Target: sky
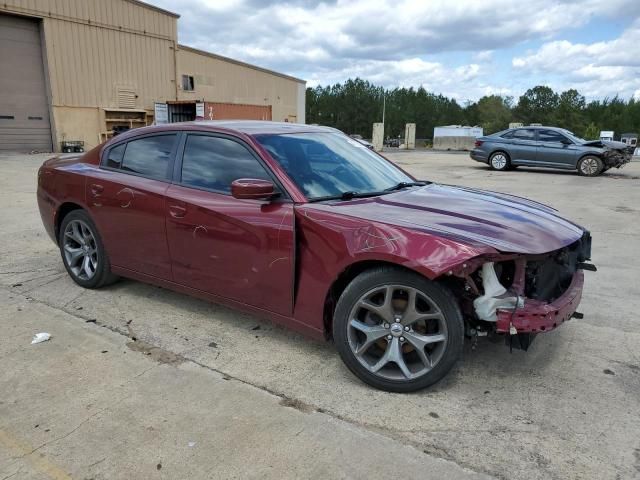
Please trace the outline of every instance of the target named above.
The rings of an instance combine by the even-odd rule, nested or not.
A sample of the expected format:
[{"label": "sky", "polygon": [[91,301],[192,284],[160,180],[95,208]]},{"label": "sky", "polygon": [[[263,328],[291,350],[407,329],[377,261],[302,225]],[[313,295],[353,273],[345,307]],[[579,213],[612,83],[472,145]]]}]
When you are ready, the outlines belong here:
[{"label": "sky", "polygon": [[547,85],[560,92],[574,87],[589,100],[616,96],[640,99],[640,0],[540,0],[536,1],[470,0],[342,0],[317,2],[309,0],[145,0],[150,3],[182,15],[177,24],[180,43],[288,74],[306,80],[307,86],[328,85],[359,77],[388,88],[423,86],[428,91],[454,98],[462,104],[490,94],[510,95],[516,98],[529,88],[538,85]]}]

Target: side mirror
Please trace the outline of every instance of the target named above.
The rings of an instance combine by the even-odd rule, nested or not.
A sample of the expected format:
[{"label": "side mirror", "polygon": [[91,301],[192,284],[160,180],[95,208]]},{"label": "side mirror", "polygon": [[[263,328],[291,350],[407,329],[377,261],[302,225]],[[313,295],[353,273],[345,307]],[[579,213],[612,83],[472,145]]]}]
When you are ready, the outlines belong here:
[{"label": "side mirror", "polygon": [[235,180],[231,183],[231,192],[233,197],[239,199],[268,200],[275,196],[275,188],[273,183],[267,180],[243,178]]},{"label": "side mirror", "polygon": [[567,138],[563,138],[560,143],[564,145],[570,145],[574,142],[572,142]]}]

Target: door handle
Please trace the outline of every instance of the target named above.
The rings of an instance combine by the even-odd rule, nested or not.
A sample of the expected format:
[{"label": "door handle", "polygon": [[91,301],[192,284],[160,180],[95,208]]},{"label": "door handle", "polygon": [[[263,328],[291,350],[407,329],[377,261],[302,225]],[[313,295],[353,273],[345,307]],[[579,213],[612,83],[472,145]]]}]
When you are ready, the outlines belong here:
[{"label": "door handle", "polygon": [[186,214],[187,210],[185,207],[177,205],[170,205],[169,207],[169,211],[170,215],[174,218],[183,218]]},{"label": "door handle", "polygon": [[90,191],[93,197],[94,195],[94,197],[98,196],[103,192],[104,188],[102,185],[96,184],[91,184],[90,187]]}]

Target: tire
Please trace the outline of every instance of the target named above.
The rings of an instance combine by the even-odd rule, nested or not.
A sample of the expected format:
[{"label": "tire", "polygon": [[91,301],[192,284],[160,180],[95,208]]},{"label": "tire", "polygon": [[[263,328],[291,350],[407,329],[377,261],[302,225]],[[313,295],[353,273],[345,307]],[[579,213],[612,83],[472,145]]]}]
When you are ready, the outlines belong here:
[{"label": "tire", "polygon": [[58,242],[64,266],[71,278],[80,286],[90,289],[96,289],[115,282],[119,278],[111,273],[110,263],[100,235],[93,221],[84,210],[73,210],[63,218],[60,226]]},{"label": "tire", "polygon": [[448,289],[413,272],[391,267],[380,267],[362,273],[349,284],[338,301],[333,320],[333,334],[337,350],[346,366],[362,381],[375,388],[391,392],[410,392],[420,390],[437,382],[447,374],[462,355],[464,329],[462,316],[456,300]]},{"label": "tire", "polygon": [[593,177],[597,176],[603,172],[604,166],[601,160],[597,157],[591,155],[587,155],[579,160],[577,167],[578,171],[580,175],[589,177]]},{"label": "tire", "polygon": [[511,165],[509,157],[507,153],[500,151],[492,153],[489,159],[489,165],[491,169],[499,171],[505,171],[510,169]]}]

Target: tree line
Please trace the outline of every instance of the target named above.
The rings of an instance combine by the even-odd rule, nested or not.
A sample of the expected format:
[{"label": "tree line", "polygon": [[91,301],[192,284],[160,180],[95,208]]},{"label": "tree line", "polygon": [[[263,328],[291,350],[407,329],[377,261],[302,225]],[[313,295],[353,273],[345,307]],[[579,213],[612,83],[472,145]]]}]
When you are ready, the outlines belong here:
[{"label": "tree line", "polygon": [[453,125],[482,126],[486,135],[508,128],[509,122],[536,123],[565,128],[587,139],[597,139],[601,130],[614,130],[617,139],[621,133],[640,133],[640,101],[633,99],[625,100],[617,96],[588,102],[576,89],[570,89],[559,93],[547,86],[534,86],[516,100],[509,96],[489,95],[461,106],[456,100],[439,94],[428,92],[423,88],[403,88],[386,89],[358,78],[330,86],[309,87],[306,91],[306,122],[335,127],[349,134],[358,134],[370,139],[373,123],[382,121],[384,99],[385,109],[385,135],[393,137],[404,134],[405,123],[416,123],[416,138],[432,139],[434,126]]}]

